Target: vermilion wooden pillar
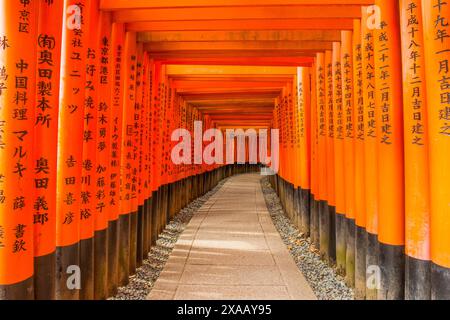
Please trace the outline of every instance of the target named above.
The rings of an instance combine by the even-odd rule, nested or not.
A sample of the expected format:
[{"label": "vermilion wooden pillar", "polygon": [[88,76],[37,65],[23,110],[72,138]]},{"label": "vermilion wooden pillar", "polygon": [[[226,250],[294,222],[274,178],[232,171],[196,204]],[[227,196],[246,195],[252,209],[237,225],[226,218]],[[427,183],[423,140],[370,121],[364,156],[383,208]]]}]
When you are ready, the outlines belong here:
[{"label": "vermilion wooden pillar", "polygon": [[335,189],[336,211],[336,260],[338,273],[345,276],[346,256],[346,246],[345,235],[346,231],[345,212],[345,177],[344,154],[344,143],[345,133],[343,101],[342,80],[341,53],[341,44],[338,42],[333,42],[333,57],[332,61],[334,98],[333,120],[334,128],[334,157]]},{"label": "vermilion wooden pillar", "polygon": [[364,168],[365,154],[365,133],[364,108],[363,53],[362,43],[361,20],[355,18],[353,32],[353,60],[354,104],[353,110],[354,132],[354,173],[355,179],[354,198],[355,222],[356,226],[355,245],[355,295],[356,299],[364,299],[366,295],[366,252],[367,246],[366,217],[365,196],[364,192],[365,184],[365,172]]},{"label": "vermilion wooden pillar", "polygon": [[108,296],[108,261],[109,257],[108,246],[108,240],[111,235],[108,231],[109,212],[115,208],[110,201],[112,165],[111,164],[111,142],[113,137],[112,132],[113,124],[111,99],[113,83],[112,75],[113,73],[112,48],[112,28],[111,13],[105,12],[101,12],[99,18],[97,27],[100,33],[98,40],[98,57],[99,61],[98,80],[98,109],[96,123],[97,121],[97,139],[95,147],[96,151],[96,186],[94,215],[95,226],[94,249],[94,299],[106,299]]},{"label": "vermilion wooden pillar", "polygon": [[315,246],[319,249],[319,244],[318,205],[318,146],[317,101],[318,101],[316,87],[317,89],[317,80],[316,82],[317,75],[316,68],[317,60],[311,69],[311,107],[310,111],[311,133],[311,181],[310,222],[310,227],[311,239]]},{"label": "vermilion wooden pillar", "polygon": [[98,40],[100,36],[98,25],[99,17],[98,0],[89,0],[85,10],[89,12],[89,19],[85,20],[86,26],[86,30],[91,30],[87,36],[86,43],[87,50],[86,55],[86,65],[85,69],[86,77],[84,107],[83,147],[81,185],[80,212],[80,253],[81,281],[80,300],[92,300],[94,297],[94,239],[96,200],[97,186],[97,174],[96,143],[98,139],[97,132],[97,128],[99,85],[99,44]]},{"label": "vermilion wooden pillar", "polygon": [[402,88],[401,63],[401,50],[396,50],[400,45],[399,7],[398,2],[376,1],[382,12],[382,19],[380,28],[374,30],[375,87],[376,119],[379,124],[377,132],[378,164],[378,198],[380,257],[379,263],[381,268],[381,286],[378,292],[378,299],[404,299],[404,162]]},{"label": "vermilion wooden pillar", "polygon": [[316,85],[317,95],[317,106],[316,110],[317,114],[318,138],[318,143],[317,147],[318,155],[318,186],[319,214],[320,251],[322,259],[329,261],[330,241],[330,220],[327,199],[327,147],[326,143],[327,135],[326,114],[326,66],[331,60],[331,52],[327,51],[326,53],[318,53],[316,57],[317,87]]},{"label": "vermilion wooden pillar", "polygon": [[422,2],[425,58],[427,89],[427,113],[428,121],[430,182],[431,246],[432,274],[431,273],[432,288],[431,299],[450,299],[450,230],[449,209],[450,190],[449,185],[450,178],[449,161],[450,147],[449,143],[450,127],[449,123],[450,115],[450,87],[449,83],[450,71],[450,50],[449,28],[450,5],[448,1],[431,0]]},{"label": "vermilion wooden pillar", "polygon": [[109,187],[110,191],[108,197],[110,208],[108,216],[108,290],[109,297],[116,294],[119,280],[118,276],[119,234],[119,224],[118,220],[120,211],[120,182],[122,145],[123,105],[123,97],[124,93],[123,89],[124,69],[124,25],[119,23],[113,23],[111,36],[110,66],[111,68],[110,79],[112,87],[112,92],[110,100],[111,109],[110,114],[111,119],[109,127],[111,134],[111,161],[110,159],[111,168],[109,180]]},{"label": "vermilion wooden pillar", "polygon": [[[60,88],[60,108],[59,112],[58,151],[57,206],[57,222],[56,226],[57,254],[56,299],[78,299],[81,279],[79,253],[81,193],[81,175],[82,167],[85,90],[87,45],[88,39],[87,21],[89,21],[89,10],[88,1],[65,0],[64,5],[64,10],[71,8],[65,18],[66,22],[63,25]],[[69,15],[71,14],[71,23],[67,23]],[[81,19],[77,14],[81,13]]]},{"label": "vermilion wooden pillar", "polygon": [[302,195],[301,196],[301,224],[303,233],[309,236],[310,230],[310,207],[311,189],[310,184],[311,154],[311,128],[310,117],[311,100],[310,77],[309,68],[299,68],[298,84],[299,94],[299,124],[300,146],[300,182]]},{"label": "vermilion wooden pillar", "polygon": [[406,239],[405,248],[406,259],[405,272],[405,299],[430,299],[431,290],[430,265],[430,217],[429,171],[428,155],[429,151],[427,113],[425,72],[426,74],[421,1],[405,1],[401,0],[400,5],[400,13],[403,72],[403,101],[404,123],[405,155],[405,235]]},{"label": "vermilion wooden pillar", "polygon": [[19,1],[2,0],[0,4],[0,84],[0,300],[9,299],[34,299],[33,276],[34,272],[33,263],[33,206],[35,189],[33,185],[34,180],[33,137],[35,118],[34,106],[36,87],[36,48],[34,44],[37,37],[38,1],[29,1],[23,4]]},{"label": "vermilion wooden pillar", "polygon": [[120,179],[120,196],[119,231],[119,285],[123,286],[129,283],[131,246],[130,237],[130,216],[133,212],[133,205],[132,201],[133,191],[134,147],[133,133],[134,129],[135,84],[136,80],[136,34],[133,32],[126,32],[124,44],[124,77],[122,82],[124,95],[122,110],[123,117],[122,130],[122,143]]},{"label": "vermilion wooden pillar", "polygon": [[369,29],[368,24],[368,15],[367,10],[364,6],[362,9],[361,30],[362,42],[362,73],[364,108],[364,132],[365,136],[364,145],[364,179],[365,177],[364,190],[367,240],[366,261],[366,274],[371,277],[371,281],[366,282],[366,299],[371,300],[377,299],[378,277],[378,206],[378,186],[377,173],[378,169],[377,126],[377,120],[375,116],[375,72],[374,49],[374,38],[373,29]]},{"label": "vermilion wooden pillar", "polygon": [[[56,196],[57,162],[58,128],[60,69],[62,24],[63,20],[63,2],[49,2],[40,0],[39,5],[39,14],[37,42],[37,81],[34,140],[34,163],[35,171],[34,186],[36,190],[34,205],[34,235],[35,275],[34,279],[35,287],[35,300],[50,300],[55,299],[56,261],[55,251],[56,247]],[[53,23],[48,23],[51,17]],[[46,75],[47,71],[52,74]]]},{"label": "vermilion wooden pillar", "polygon": [[343,111],[344,133],[344,162],[345,178],[344,182],[345,190],[346,237],[346,281],[349,286],[354,287],[355,279],[355,238],[356,234],[354,201],[355,193],[354,156],[354,121],[353,117],[354,101],[353,57],[353,31],[341,31],[341,38],[342,43],[341,54],[342,90],[343,104],[342,102]]}]

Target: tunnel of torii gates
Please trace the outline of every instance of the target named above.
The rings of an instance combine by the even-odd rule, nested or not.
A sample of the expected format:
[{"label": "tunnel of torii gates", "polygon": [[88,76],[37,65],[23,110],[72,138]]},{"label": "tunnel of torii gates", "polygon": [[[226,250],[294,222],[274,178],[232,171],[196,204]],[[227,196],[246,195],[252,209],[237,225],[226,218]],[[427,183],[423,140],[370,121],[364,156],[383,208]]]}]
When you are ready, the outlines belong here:
[{"label": "tunnel of torii gates", "polygon": [[[0,0],[0,299],[104,299],[115,294],[141,264],[167,222],[183,207],[229,175],[259,169],[257,164],[174,164],[171,160],[171,133],[179,127],[194,132],[194,121],[203,121],[203,129],[279,129],[280,169],[270,179],[290,219],[311,238],[324,260],[335,265],[360,299],[450,299],[450,65],[450,1],[438,0],[258,0]],[[70,278],[81,273],[81,290]]]}]

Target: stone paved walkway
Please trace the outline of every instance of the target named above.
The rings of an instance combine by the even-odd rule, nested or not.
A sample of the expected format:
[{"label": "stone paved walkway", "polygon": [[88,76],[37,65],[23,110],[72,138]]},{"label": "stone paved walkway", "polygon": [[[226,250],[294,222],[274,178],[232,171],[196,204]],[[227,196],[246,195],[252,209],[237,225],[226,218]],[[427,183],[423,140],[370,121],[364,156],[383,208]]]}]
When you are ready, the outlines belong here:
[{"label": "stone paved walkway", "polygon": [[267,209],[259,181],[261,177],[259,174],[247,174],[231,177],[218,192],[205,203],[191,220],[178,240],[166,265],[148,297],[152,300],[164,299],[189,300],[203,299],[210,300],[230,299],[234,300],[299,299],[316,299],[315,295],[302,274],[298,269],[273,224]]}]

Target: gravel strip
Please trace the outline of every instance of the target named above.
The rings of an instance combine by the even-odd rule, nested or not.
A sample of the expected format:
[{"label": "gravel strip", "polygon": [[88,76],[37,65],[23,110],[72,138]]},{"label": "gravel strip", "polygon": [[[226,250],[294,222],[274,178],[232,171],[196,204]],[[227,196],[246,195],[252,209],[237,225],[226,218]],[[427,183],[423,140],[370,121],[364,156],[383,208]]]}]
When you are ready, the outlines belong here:
[{"label": "gravel strip", "polygon": [[336,273],[335,269],[320,259],[320,256],[318,251],[307,237],[297,229],[285,215],[279,199],[275,192],[272,188],[267,177],[261,179],[262,189],[269,212],[275,226],[299,269],[303,274],[319,300],[354,300],[354,291],[346,285],[343,278]]},{"label": "gravel strip", "polygon": [[220,182],[215,188],[192,202],[186,207],[182,209],[166,227],[162,233],[160,234],[155,246],[152,247],[147,259],[144,260],[142,266],[136,270],[136,274],[130,276],[128,285],[119,288],[116,296],[109,298],[109,300],[145,300],[152,289],[154,284],[158,278],[166,263],[179,237],[193,216],[203,205],[206,201],[220,189],[227,179]]}]

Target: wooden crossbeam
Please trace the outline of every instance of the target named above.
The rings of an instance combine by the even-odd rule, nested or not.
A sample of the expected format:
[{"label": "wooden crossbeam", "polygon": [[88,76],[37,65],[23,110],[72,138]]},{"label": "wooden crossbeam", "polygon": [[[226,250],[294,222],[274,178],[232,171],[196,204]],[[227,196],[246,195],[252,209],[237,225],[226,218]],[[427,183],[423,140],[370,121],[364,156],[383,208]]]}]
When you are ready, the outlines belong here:
[{"label": "wooden crossbeam", "polygon": [[257,20],[204,20],[160,21],[131,22],[126,24],[127,31],[183,31],[234,30],[320,30],[351,30],[353,27],[353,19],[349,18],[323,19],[318,19],[311,18],[307,19],[277,19],[267,20],[263,19]]},{"label": "wooden crossbeam", "polygon": [[239,75],[243,76],[252,75],[250,76],[263,75],[277,76],[284,75],[297,75],[297,68],[293,67],[273,67],[251,66],[253,67],[245,66],[214,66],[192,65],[167,65],[165,71],[166,75],[191,75],[219,75],[223,76],[230,75]]},{"label": "wooden crossbeam", "polygon": [[187,51],[201,51],[205,50],[212,51],[222,51],[235,50],[244,51],[249,50],[272,51],[284,51],[288,50],[303,51],[319,51],[332,50],[332,42],[318,41],[225,41],[221,42],[155,42],[147,43],[144,47],[146,51],[153,52]]},{"label": "wooden crossbeam", "polygon": [[139,42],[161,42],[165,41],[169,42],[178,41],[176,42],[193,41],[208,41],[212,42],[221,41],[308,41],[340,41],[340,31],[336,30],[300,30],[296,31],[290,30],[249,30],[247,31],[205,31],[201,32],[191,31],[170,31],[142,32],[138,33],[137,38]]},{"label": "wooden crossbeam", "polygon": [[189,58],[180,56],[179,58],[161,59],[157,60],[163,64],[190,65],[194,64],[211,65],[231,65],[254,66],[288,66],[311,67],[314,60],[314,57],[244,57],[240,56],[230,57],[202,58]]}]

